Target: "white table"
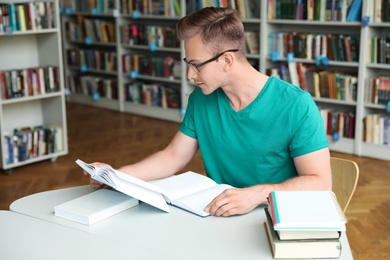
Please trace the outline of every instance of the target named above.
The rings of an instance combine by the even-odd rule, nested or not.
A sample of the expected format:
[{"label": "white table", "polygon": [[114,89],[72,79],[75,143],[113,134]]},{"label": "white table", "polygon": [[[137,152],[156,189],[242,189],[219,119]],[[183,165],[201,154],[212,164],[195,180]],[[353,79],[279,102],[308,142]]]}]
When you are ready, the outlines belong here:
[{"label": "white table", "polygon": [[24,260],[27,259],[31,260],[54,259],[59,260],[82,259],[92,259],[96,260],[105,259],[128,259],[132,256],[137,256],[132,259],[142,259],[146,260],[155,259],[173,259],[143,248],[141,248],[123,243],[119,243],[105,238],[71,228],[10,211],[0,211],[0,259]]},{"label": "white table", "polygon": [[[218,217],[212,217],[202,218],[171,206],[171,213],[166,213],[149,205],[141,203],[137,206],[90,226],[84,225],[54,216],[53,211],[54,206],[94,191],[88,186],[77,187],[50,191],[34,194],[17,200],[9,206],[12,211],[58,224],[65,227],[86,232],[119,243],[123,243],[155,253],[160,254],[159,259],[166,257],[170,259],[243,259],[247,260],[256,259],[272,259],[271,251],[263,224],[265,220],[264,209],[260,207],[245,215],[224,218]],[[342,234],[341,241],[343,247],[341,259],[353,259],[346,235]]]}]

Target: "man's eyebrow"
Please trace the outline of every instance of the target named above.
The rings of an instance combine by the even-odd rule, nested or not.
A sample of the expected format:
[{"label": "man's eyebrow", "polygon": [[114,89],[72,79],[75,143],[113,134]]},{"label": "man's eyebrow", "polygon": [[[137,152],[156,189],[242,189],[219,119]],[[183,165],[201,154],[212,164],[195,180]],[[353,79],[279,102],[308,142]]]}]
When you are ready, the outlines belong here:
[{"label": "man's eyebrow", "polygon": [[195,61],[196,62],[198,60],[194,59],[187,59],[186,57],[187,62],[194,62]]}]

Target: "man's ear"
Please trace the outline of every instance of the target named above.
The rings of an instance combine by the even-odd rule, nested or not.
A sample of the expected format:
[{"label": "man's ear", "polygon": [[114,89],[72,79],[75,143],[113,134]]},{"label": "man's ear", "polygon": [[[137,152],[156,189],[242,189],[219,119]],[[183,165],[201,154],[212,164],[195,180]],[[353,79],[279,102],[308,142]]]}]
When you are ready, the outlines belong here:
[{"label": "man's ear", "polygon": [[235,58],[232,53],[227,52],[227,53],[224,54],[224,71],[225,71],[229,70],[235,61]]}]

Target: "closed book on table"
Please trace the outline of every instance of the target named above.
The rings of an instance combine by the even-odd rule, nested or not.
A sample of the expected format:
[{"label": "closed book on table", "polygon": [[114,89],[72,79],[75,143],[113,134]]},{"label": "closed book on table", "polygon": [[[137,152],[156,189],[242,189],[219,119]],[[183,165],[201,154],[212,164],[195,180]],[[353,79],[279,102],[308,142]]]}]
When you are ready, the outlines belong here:
[{"label": "closed book on table", "polygon": [[125,210],[133,207],[139,204],[138,200],[132,197],[114,190],[105,189],[101,189],[85,195],[54,207],[54,214],[57,216],[87,225],[91,225],[102,220],[119,213]]},{"label": "closed book on table", "polygon": [[323,239],[315,240],[317,239],[307,240],[280,240],[277,235],[275,231],[272,227],[272,222],[266,221],[268,222],[264,222],[265,230],[267,234],[269,241],[273,257],[281,259],[285,258],[290,259],[317,258],[339,258],[341,255],[341,242],[337,239]]},{"label": "closed book on table", "polygon": [[[276,233],[279,239],[282,240],[293,240],[324,239],[339,239],[341,235],[341,231],[325,230],[277,230]],[[265,214],[270,224],[272,225],[272,219],[268,210],[268,208],[265,208]]]},{"label": "closed book on table", "polygon": [[287,230],[313,230],[322,231],[326,230],[331,231],[345,231],[346,227],[346,219],[334,193],[331,191],[274,191],[269,194],[269,208],[273,222],[274,229],[278,231]]}]

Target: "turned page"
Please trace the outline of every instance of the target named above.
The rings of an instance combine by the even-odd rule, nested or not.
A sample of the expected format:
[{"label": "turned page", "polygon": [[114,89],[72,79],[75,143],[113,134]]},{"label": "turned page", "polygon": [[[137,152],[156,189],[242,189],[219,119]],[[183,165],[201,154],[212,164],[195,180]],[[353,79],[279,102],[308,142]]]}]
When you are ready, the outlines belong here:
[{"label": "turned page", "polygon": [[211,201],[225,190],[233,187],[229,185],[225,184],[220,184],[215,186],[214,186],[183,197],[177,199],[172,201],[172,205],[173,205],[203,217],[209,216],[210,214],[204,211],[205,208]]},{"label": "turned page", "polygon": [[162,193],[166,199],[167,203],[171,203],[172,201],[184,196],[195,193],[202,190],[219,185],[215,181],[206,176],[190,171],[181,174],[158,180],[150,182],[155,186],[159,187],[162,191]]}]

